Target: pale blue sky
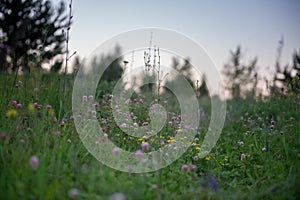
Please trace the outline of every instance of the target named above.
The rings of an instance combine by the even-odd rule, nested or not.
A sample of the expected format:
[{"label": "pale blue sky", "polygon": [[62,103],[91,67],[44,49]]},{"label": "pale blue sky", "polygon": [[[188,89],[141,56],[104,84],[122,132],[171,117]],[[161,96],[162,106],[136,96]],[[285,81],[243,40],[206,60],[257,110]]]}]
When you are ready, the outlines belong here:
[{"label": "pale blue sky", "polygon": [[[189,37],[204,47],[209,55],[214,61],[219,69],[229,60],[229,49],[235,49],[237,45],[242,45],[245,60],[248,61],[255,56],[259,57],[258,64],[262,70],[268,66],[274,66],[278,42],[283,35],[285,45],[283,50],[282,59],[283,64],[289,62],[293,51],[300,48],[300,1],[296,0],[234,0],[224,1],[220,0],[204,1],[189,0],[185,1],[181,0],[166,0],[162,1],[156,0],[149,1],[143,0],[131,0],[125,1],[109,0],[105,1],[97,0],[73,0],[74,23],[71,30],[71,37],[70,46],[72,51],[77,51],[81,57],[87,56],[99,45],[113,36],[123,32],[145,27],[158,27],[170,29],[181,33]],[[55,3],[59,0],[53,0]]]}]

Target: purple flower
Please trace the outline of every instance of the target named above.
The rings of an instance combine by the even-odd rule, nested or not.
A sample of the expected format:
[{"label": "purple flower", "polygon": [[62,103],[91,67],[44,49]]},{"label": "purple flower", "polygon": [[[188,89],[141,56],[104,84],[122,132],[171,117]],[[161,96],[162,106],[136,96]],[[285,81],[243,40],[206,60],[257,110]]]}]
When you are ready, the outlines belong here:
[{"label": "purple flower", "polygon": [[87,102],[87,96],[83,96],[82,99],[83,102]]},{"label": "purple flower", "polygon": [[19,109],[23,108],[22,107],[22,104],[20,103],[19,103],[15,106]]},{"label": "purple flower", "polygon": [[89,95],[89,100],[93,100],[94,99],[93,95]]},{"label": "purple flower", "polygon": [[37,169],[39,164],[39,160],[37,156],[31,156],[30,160],[29,161],[30,167],[34,170],[36,170]]},{"label": "purple flower", "polygon": [[55,134],[56,137],[60,137],[61,136],[61,132],[60,131],[56,131]]},{"label": "purple flower", "polygon": [[198,156],[194,156],[193,159],[194,161],[198,161]]},{"label": "purple flower", "polygon": [[145,142],[141,144],[142,150],[145,151],[149,150],[150,146],[151,145],[147,142]]},{"label": "purple flower", "polygon": [[96,102],[93,104],[96,109],[99,105],[99,104],[100,103]]},{"label": "purple flower", "polygon": [[143,156],[143,152],[141,150],[137,150],[135,153],[135,157],[140,158],[144,157]]},{"label": "purple flower", "polygon": [[46,105],[46,109],[49,110],[53,109],[52,108],[52,106],[50,105]]},{"label": "purple flower", "polygon": [[217,182],[215,178],[211,178],[209,182],[209,185],[212,190],[217,191],[219,190],[219,188],[217,184]]},{"label": "purple flower", "polygon": [[0,137],[4,142],[8,137],[7,136],[7,134],[3,133],[2,133]]},{"label": "purple flower", "polygon": [[71,143],[71,139],[67,139],[67,143]]},{"label": "purple flower", "polygon": [[245,147],[243,146],[245,145],[243,141],[239,141],[238,143],[241,147]]},{"label": "purple flower", "polygon": [[185,165],[182,166],[181,169],[183,172],[187,172],[189,170],[189,166],[185,164]]},{"label": "purple flower", "polygon": [[116,146],[113,150],[113,154],[115,155],[119,155],[120,153],[120,149],[117,147]]},{"label": "purple flower", "polygon": [[18,105],[17,104],[17,101],[13,100],[11,104],[14,106]]},{"label": "purple flower", "polygon": [[75,119],[73,115],[71,117],[70,115],[70,120],[73,121],[75,120],[73,119]]},{"label": "purple flower", "polygon": [[41,105],[36,102],[34,104],[34,108],[39,109],[43,106]]},{"label": "purple flower", "polygon": [[191,165],[190,168],[191,171],[195,171],[197,169],[196,165]]},{"label": "purple flower", "polygon": [[150,124],[148,122],[144,122],[143,121],[142,126],[148,126]]}]

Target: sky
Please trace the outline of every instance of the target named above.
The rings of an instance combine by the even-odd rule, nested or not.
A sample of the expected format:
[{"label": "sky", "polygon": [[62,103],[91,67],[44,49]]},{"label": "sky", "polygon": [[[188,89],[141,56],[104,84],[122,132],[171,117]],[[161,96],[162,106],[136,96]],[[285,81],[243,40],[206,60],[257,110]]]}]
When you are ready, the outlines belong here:
[{"label": "sky", "polygon": [[[70,34],[70,45],[71,51],[75,51],[82,57],[86,57],[101,44],[114,36],[124,32],[147,27],[151,27],[164,28],[176,31],[190,38],[203,47],[219,69],[229,61],[230,51],[241,45],[243,54],[243,60],[247,63],[256,56],[258,59],[258,65],[263,76],[267,76],[274,72],[274,64],[276,60],[277,50],[279,40],[284,37],[284,45],[281,60],[283,65],[291,62],[291,57],[293,52],[300,49],[300,1],[296,0],[227,0],[229,1],[215,0],[208,1],[200,0],[163,0],[165,1],[155,0],[150,1],[142,0],[133,0],[123,1],[111,0],[107,1],[101,0],[73,0],[73,10],[74,20]],[[59,0],[52,0],[56,5]],[[65,0],[67,4],[70,2]]]}]

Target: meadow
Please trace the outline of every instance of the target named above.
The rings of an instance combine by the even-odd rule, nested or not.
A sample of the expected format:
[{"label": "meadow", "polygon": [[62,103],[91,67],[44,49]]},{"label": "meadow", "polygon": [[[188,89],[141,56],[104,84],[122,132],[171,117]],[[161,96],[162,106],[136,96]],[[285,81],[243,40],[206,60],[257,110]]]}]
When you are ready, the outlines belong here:
[{"label": "meadow", "polygon": [[[200,125],[199,135],[195,137],[189,148],[183,156],[167,167],[155,172],[137,174],[129,172],[121,172],[110,168],[102,164],[90,154],[82,143],[74,124],[74,117],[72,111],[72,87],[74,79],[71,75],[67,77],[67,88],[65,96],[62,88],[64,76],[56,74],[26,74],[18,76],[15,82],[15,76],[6,74],[0,76],[0,182],[0,199],[153,199],[285,199],[300,199],[300,175],[300,111],[300,96],[295,94],[287,95],[270,94],[269,96],[252,99],[235,99],[227,101],[227,112],[225,124],[221,136],[212,151],[202,160],[198,156],[209,118],[209,103],[199,100],[200,105],[205,105],[206,117]],[[180,122],[180,114],[176,108],[176,103],[166,101],[170,115],[162,133],[153,139],[133,138],[127,136],[116,126],[111,112],[109,108],[112,86],[107,83],[99,84],[97,95],[83,97],[83,101],[89,101],[95,104],[96,115],[109,139],[129,150],[141,149],[140,154],[144,151],[150,151],[160,145],[167,145],[177,143],[173,138],[176,131],[180,131],[177,126]],[[135,95],[132,99],[131,107],[140,124],[148,120],[147,111],[148,107],[147,96]],[[112,156],[117,156],[118,152],[113,152]]]}]

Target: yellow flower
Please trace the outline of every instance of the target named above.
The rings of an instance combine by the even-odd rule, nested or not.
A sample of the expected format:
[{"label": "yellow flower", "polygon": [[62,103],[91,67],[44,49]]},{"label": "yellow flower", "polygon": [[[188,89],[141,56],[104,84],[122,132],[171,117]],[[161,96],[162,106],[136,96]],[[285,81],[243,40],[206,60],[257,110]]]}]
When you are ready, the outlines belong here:
[{"label": "yellow flower", "polygon": [[198,151],[202,149],[200,147],[196,147],[197,152]]},{"label": "yellow flower", "polygon": [[6,114],[7,118],[12,118],[16,117],[18,113],[17,112],[16,110],[12,109],[10,110],[8,110]]},{"label": "yellow flower", "polygon": [[141,141],[139,142],[144,143],[145,141],[145,139],[143,138],[139,138],[138,141]]},{"label": "yellow flower", "polygon": [[31,114],[34,110],[34,105],[31,103],[28,104],[28,109]]},{"label": "yellow flower", "polygon": [[177,141],[173,139],[170,139],[166,141],[169,143],[175,143]]},{"label": "yellow flower", "polygon": [[204,159],[208,161],[210,160],[210,157],[208,156]]},{"label": "yellow flower", "polygon": [[182,129],[178,129],[177,132],[180,133],[184,131]]}]

